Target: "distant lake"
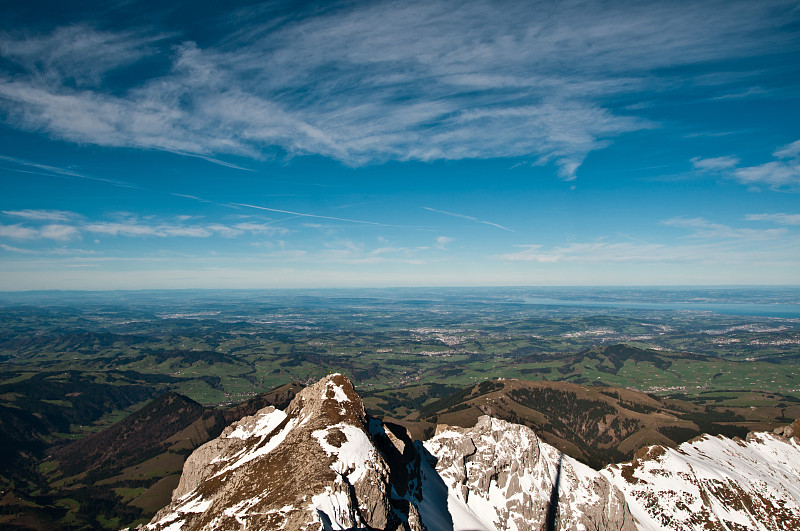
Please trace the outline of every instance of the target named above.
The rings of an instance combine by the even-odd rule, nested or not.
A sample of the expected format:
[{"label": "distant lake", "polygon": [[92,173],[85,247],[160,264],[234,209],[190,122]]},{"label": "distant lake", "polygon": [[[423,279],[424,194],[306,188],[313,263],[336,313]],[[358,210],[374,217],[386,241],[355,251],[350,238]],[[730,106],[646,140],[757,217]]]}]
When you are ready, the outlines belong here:
[{"label": "distant lake", "polygon": [[733,315],[742,315],[766,317],[800,318],[800,304],[792,304],[778,303],[774,304],[758,303],[724,303],[702,302],[646,302],[617,300],[611,301],[587,300],[572,300],[532,297],[527,297],[523,299],[525,303],[534,305],[586,307],[637,309],[646,310],[699,311]]}]

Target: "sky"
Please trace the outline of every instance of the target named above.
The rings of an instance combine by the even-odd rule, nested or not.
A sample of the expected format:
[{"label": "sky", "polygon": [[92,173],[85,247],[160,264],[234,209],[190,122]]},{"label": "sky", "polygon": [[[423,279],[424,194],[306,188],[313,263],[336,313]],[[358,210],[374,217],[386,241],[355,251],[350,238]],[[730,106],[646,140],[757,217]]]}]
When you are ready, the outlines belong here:
[{"label": "sky", "polygon": [[608,285],[800,285],[800,2],[784,0],[630,1],[520,1],[190,2],[110,1],[0,1],[0,290],[81,289]]}]

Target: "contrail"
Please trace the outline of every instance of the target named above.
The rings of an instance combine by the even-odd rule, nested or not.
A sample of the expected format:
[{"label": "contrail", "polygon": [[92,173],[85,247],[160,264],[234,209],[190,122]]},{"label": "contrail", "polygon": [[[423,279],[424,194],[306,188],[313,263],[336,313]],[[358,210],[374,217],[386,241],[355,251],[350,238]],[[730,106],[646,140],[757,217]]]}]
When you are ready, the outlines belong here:
[{"label": "contrail", "polygon": [[292,215],[300,217],[307,217],[323,219],[370,225],[379,226],[385,226],[380,223],[367,221],[327,216],[290,211],[259,206],[255,205],[236,203],[230,203],[231,205],[256,209]]},{"label": "contrail", "polygon": [[484,224],[491,226],[510,232],[514,232],[514,230],[492,222],[479,219],[472,216],[434,209],[434,208],[423,206],[422,208],[432,212],[438,213],[450,216],[469,220],[477,223]]}]

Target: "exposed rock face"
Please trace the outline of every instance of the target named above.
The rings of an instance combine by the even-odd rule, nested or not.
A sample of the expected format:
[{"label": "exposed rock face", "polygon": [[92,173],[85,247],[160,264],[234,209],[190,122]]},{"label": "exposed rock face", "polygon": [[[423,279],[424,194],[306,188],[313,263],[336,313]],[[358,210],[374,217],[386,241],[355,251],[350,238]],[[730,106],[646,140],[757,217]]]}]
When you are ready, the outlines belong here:
[{"label": "exposed rock face", "polygon": [[[681,445],[676,449],[653,446],[641,450],[631,463],[607,466],[602,472],[624,492],[632,512],[643,530],[775,530],[800,529],[800,441],[779,434],[751,433],[746,441],[721,437],[703,436]],[[794,434],[794,427],[780,432]]]},{"label": "exposed rock face", "polygon": [[634,522],[620,491],[598,472],[576,461],[543,442],[527,427],[483,416],[473,428],[439,427],[435,436],[423,445],[436,460],[435,469],[449,489],[448,505],[456,529],[577,530],[581,529],[618,530],[635,530]]},{"label": "exposed rock face", "polygon": [[[156,515],[146,529],[338,529],[361,528],[422,530],[416,507],[392,495],[391,469],[372,438],[380,438],[381,424],[373,422],[373,435],[361,401],[350,382],[343,375],[332,375],[299,393],[284,412],[269,407],[226,428],[221,436],[196,450],[186,462],[179,486],[173,494],[173,502]],[[387,435],[383,447],[393,446]]]},{"label": "exposed rock face", "polygon": [[655,446],[643,449],[631,463],[609,466],[598,473],[541,441],[530,428],[483,416],[473,428],[438,426],[436,436],[424,443],[412,441],[403,427],[369,418],[350,381],[337,373],[300,392],[284,411],[268,407],[227,427],[220,437],[198,448],[185,463],[183,474],[169,506],[161,510],[143,529],[165,531],[262,529],[307,530],[379,529],[392,531],[607,530],[783,530],[800,528],[800,423],[769,433],[751,434],[746,441],[706,436],[672,449]]}]

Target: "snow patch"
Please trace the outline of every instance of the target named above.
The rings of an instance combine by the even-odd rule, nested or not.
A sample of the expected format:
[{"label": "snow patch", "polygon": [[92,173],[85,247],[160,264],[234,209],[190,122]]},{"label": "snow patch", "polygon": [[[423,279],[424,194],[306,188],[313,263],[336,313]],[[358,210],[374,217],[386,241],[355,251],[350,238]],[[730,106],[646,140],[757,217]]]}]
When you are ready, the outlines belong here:
[{"label": "snow patch", "polygon": [[478,514],[489,516],[495,514],[495,508],[490,502],[476,496],[470,497],[470,506],[463,502],[453,491],[449,491],[447,501],[448,510],[453,520],[453,531],[497,531],[494,525],[481,519]]},{"label": "snow patch", "polygon": [[179,513],[202,513],[206,511],[212,504],[212,500],[204,500],[200,495],[198,497],[185,505],[180,507],[178,510]]},{"label": "snow patch", "polygon": [[350,500],[345,491],[341,490],[334,491],[330,486],[327,486],[324,492],[312,497],[310,508],[315,514],[316,518],[322,523],[324,531],[336,531],[352,529],[354,522],[350,522]]},{"label": "snow patch", "polygon": [[178,521],[180,522],[175,522],[171,524],[167,527],[162,530],[164,531],[180,531],[182,527],[183,523],[184,522]]},{"label": "snow patch", "polygon": [[[269,453],[282,443],[295,426],[299,423],[299,419],[295,417],[285,424],[283,429],[273,436],[262,446],[259,443],[256,450],[248,452],[232,464],[219,471],[215,476],[217,476],[221,474],[237,468],[253,460]],[[269,430],[261,439],[265,438],[273,430]]]},{"label": "snow patch", "polygon": [[266,413],[259,413],[254,426],[250,427],[240,423],[233,432],[232,431],[226,438],[233,438],[246,439],[251,437],[266,436],[282,422],[286,417],[286,413],[280,410],[276,409]]},{"label": "snow patch", "polygon": [[[357,482],[372,468],[371,464],[377,460],[375,450],[372,442],[365,432],[359,428],[349,424],[341,423],[324,429],[315,431],[312,434],[317,440],[322,448],[328,455],[335,456],[337,460],[332,465],[332,469],[339,474],[347,477],[351,483]],[[346,439],[338,448],[327,441],[328,435],[336,430],[340,431]]]}]

